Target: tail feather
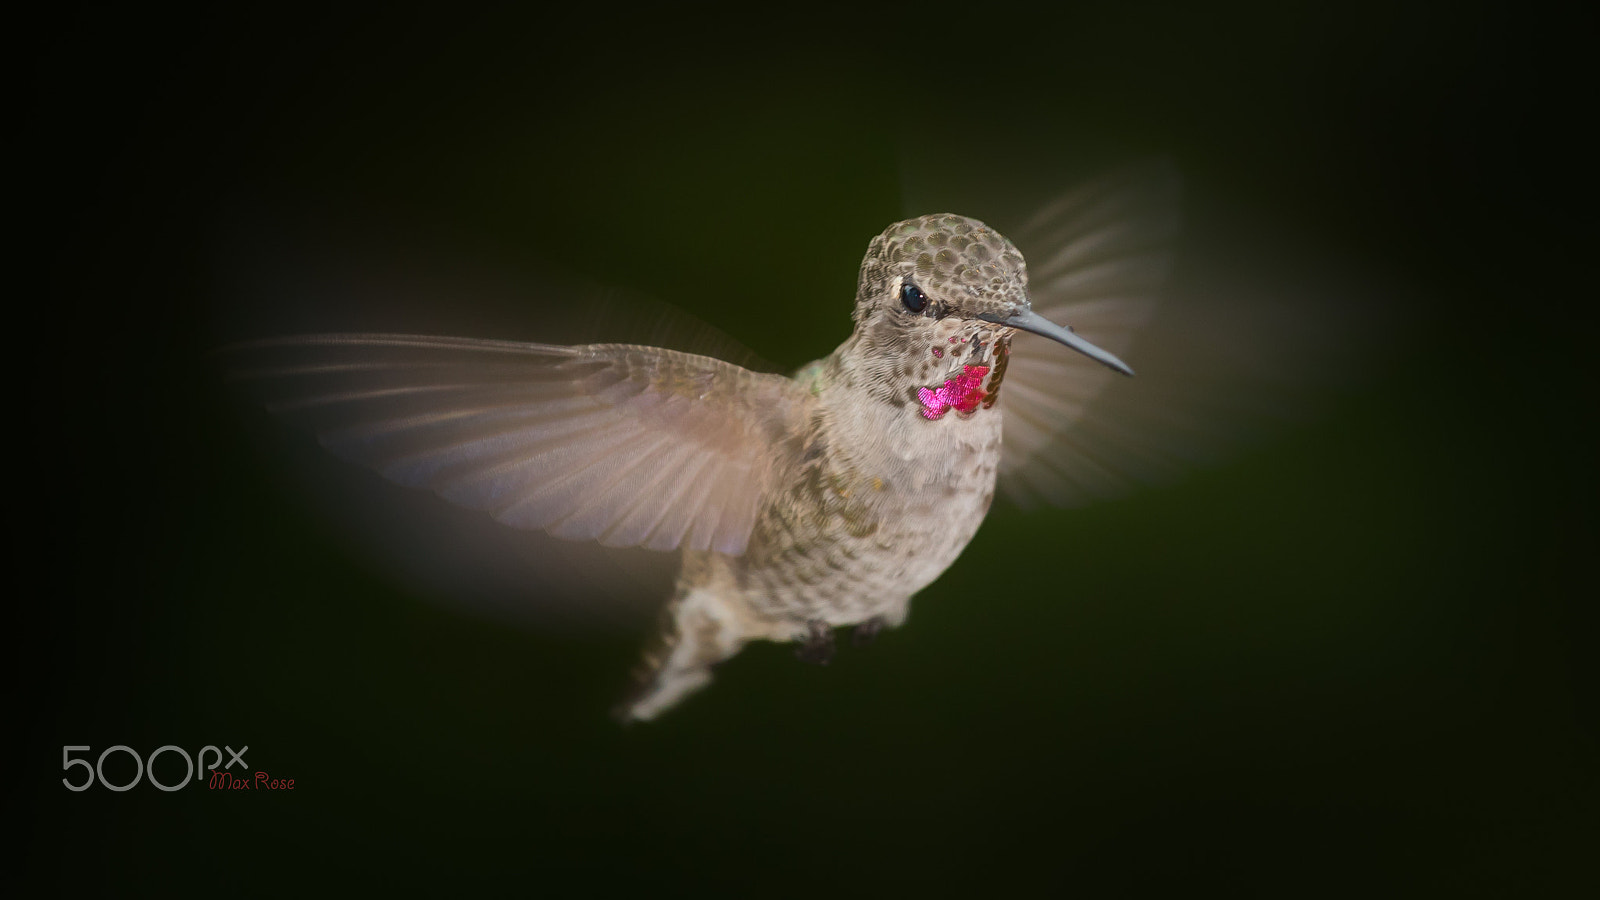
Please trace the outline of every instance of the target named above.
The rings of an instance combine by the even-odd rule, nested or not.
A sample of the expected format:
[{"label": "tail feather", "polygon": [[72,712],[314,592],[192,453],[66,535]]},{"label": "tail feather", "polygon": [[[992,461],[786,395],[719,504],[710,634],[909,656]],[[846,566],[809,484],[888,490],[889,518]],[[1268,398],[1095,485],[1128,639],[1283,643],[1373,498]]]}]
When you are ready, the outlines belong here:
[{"label": "tail feather", "polygon": [[651,720],[711,682],[711,667],[739,652],[746,641],[744,630],[735,613],[716,592],[703,586],[690,586],[680,581],[677,594],[663,611],[660,629],[643,653],[640,665],[635,671],[635,690],[614,712],[622,722]]}]

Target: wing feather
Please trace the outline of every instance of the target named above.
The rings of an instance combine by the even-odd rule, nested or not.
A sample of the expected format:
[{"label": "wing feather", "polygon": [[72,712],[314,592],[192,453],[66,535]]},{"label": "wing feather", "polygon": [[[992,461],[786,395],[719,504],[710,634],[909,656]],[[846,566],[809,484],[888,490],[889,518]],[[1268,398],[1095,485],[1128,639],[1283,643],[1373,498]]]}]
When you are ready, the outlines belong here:
[{"label": "wing feather", "polygon": [[672,504],[680,497],[687,483],[683,473],[683,465],[697,454],[697,449],[690,445],[680,443],[661,455],[655,463],[647,481],[638,488],[633,499],[623,499],[612,523],[597,539],[606,546],[637,546],[645,544],[656,525],[664,518]]},{"label": "wing feather", "polygon": [[653,549],[669,549],[684,543],[707,501],[720,469],[715,454],[701,449],[696,466],[685,470],[685,476],[680,481],[681,491],[671,504],[663,504],[664,514],[661,522],[651,533],[643,545]]},{"label": "wing feather", "polygon": [[[1079,189],[1046,206],[1013,236],[1029,261],[1032,308],[1047,319],[1073,328],[1091,342],[1115,354],[1124,356],[1153,312],[1169,263],[1169,245],[1178,232],[1178,178],[1169,165],[1159,164],[1127,170]],[[1142,442],[1114,423],[1108,425],[1093,415],[1100,396],[1120,377],[1098,364],[1039,336],[1020,334],[1014,339],[1001,403],[1006,415],[1001,474],[1003,489],[1023,503],[1041,499],[1059,505],[1078,505],[1114,495],[1126,482],[1155,467],[1147,464],[1167,437],[1157,431]]]},{"label": "wing feather", "polygon": [[559,537],[598,540],[607,545],[744,551],[762,497],[786,462],[783,436],[792,432],[810,396],[784,376],[756,373],[713,358],[633,345],[563,346],[420,336],[351,334],[304,336],[228,347],[232,375],[259,387],[273,412],[306,423],[335,455],[370,467],[401,485],[424,488],[518,528],[542,528]]}]

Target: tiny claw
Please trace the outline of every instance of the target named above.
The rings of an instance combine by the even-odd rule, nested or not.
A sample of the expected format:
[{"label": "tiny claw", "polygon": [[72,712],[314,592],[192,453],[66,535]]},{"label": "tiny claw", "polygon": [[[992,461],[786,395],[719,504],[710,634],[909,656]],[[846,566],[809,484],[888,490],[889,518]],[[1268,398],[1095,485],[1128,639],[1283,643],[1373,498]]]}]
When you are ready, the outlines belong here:
[{"label": "tiny claw", "polygon": [[855,626],[852,631],[852,644],[858,648],[870,646],[885,627],[885,620],[881,617],[874,617]]},{"label": "tiny claw", "polygon": [[825,623],[819,620],[811,620],[808,624],[808,634],[796,650],[796,657],[802,661],[811,664],[826,666],[834,658],[835,647],[832,629]]}]

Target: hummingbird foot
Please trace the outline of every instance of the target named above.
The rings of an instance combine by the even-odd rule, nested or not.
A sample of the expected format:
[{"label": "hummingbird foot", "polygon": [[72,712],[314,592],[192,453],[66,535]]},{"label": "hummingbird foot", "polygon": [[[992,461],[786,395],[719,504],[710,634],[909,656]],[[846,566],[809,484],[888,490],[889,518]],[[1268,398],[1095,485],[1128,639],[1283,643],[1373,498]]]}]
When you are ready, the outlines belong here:
[{"label": "hummingbird foot", "polygon": [[822,620],[812,620],[807,623],[809,632],[796,651],[796,657],[806,663],[825,666],[831,662],[835,653],[833,630]]},{"label": "hummingbird foot", "polygon": [[852,630],[852,643],[854,647],[863,648],[871,645],[886,626],[884,618],[880,616],[876,616],[855,626]]}]

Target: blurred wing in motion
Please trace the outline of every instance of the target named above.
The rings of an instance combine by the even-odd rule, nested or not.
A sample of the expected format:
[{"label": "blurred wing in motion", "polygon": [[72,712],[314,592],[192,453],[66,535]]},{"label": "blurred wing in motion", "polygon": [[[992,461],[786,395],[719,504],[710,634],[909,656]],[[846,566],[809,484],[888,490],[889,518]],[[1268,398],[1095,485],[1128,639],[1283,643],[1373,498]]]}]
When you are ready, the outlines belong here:
[{"label": "blurred wing in motion", "polygon": [[1259,435],[1311,415],[1327,390],[1373,370],[1381,336],[1392,332],[1392,287],[1320,248],[1295,242],[1277,223],[1238,211],[1215,194],[1185,202],[1186,229],[1179,248],[1179,177],[1168,163],[1151,163],[1122,170],[1052,202],[1009,234],[1029,263],[1031,304],[1037,313],[1127,360],[1138,374],[1126,379],[1085,357],[1030,333],[1016,335],[1001,401],[1005,414],[1001,485],[1016,502],[1074,506],[1114,496],[1133,485],[1165,482]]},{"label": "blurred wing in motion", "polygon": [[235,345],[225,350],[232,376],[258,386],[272,411],[308,425],[333,454],[372,468],[397,484],[430,489],[451,502],[488,513],[501,523],[570,539],[594,539],[607,546],[744,552],[762,497],[781,462],[782,438],[808,396],[786,377],[756,373],[713,358],[642,346],[608,344],[569,346],[404,335],[338,334],[287,338]]},{"label": "blurred wing in motion", "polygon": [[[1178,232],[1179,177],[1169,164],[1153,164],[1125,170],[1094,182],[1047,205],[1011,236],[1028,261],[1031,303],[1035,312],[1055,323],[1071,327],[1094,344],[1122,357],[1152,314],[1170,263],[1171,245]],[[1046,338],[1019,332],[1013,342],[1002,401],[1005,412],[1001,483],[1016,500],[1040,498],[1059,505],[1076,505],[1115,494],[1129,475],[1155,475],[1168,464],[1158,452],[1162,436],[1135,433],[1118,424],[1117,411],[1096,419],[1094,402],[1107,387],[1123,377],[1081,354],[1069,352]]]}]

